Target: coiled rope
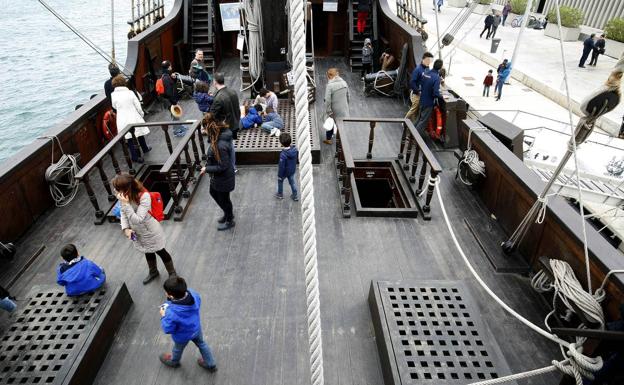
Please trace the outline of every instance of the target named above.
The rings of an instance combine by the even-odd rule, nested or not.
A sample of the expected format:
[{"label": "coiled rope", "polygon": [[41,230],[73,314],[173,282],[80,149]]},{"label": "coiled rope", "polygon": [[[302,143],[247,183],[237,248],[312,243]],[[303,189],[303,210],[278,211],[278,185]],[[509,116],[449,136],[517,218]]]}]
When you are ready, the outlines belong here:
[{"label": "coiled rope", "polygon": [[310,143],[310,134],[306,71],[305,55],[306,41],[304,18],[305,1],[297,0],[289,0],[291,39],[293,43],[293,74],[295,81],[294,87],[297,135],[297,144],[299,148],[300,176],[300,182],[302,194],[302,218],[306,291],[311,383],[315,385],[324,385],[319,286],[317,258],[312,159]]},{"label": "coiled rope", "polygon": [[485,171],[485,163],[479,159],[479,155],[476,151],[471,149],[471,136],[473,131],[489,131],[485,128],[470,128],[468,135],[467,143],[467,147],[463,154],[461,159],[458,164],[457,175],[462,183],[466,185],[472,185],[473,183],[469,181],[464,179],[461,174],[461,166],[464,165],[475,175],[481,175],[484,177],[486,176]]},{"label": "coiled rope", "polygon": [[[79,181],[74,178],[80,169],[75,156],[66,154],[64,152],[57,136],[44,136],[39,139],[50,139],[52,144],[51,157],[51,165],[46,169],[45,178],[48,183],[51,195],[57,207],[64,207],[72,201],[78,192]],[[62,155],[55,164],[54,159],[55,140]]]},{"label": "coiled rope", "polygon": [[437,183],[436,194],[440,203],[440,207],[446,224],[454,244],[464,262],[475,279],[488,295],[509,313],[525,325],[537,333],[567,349],[565,354],[569,357],[561,361],[553,361],[551,366],[500,378],[477,382],[471,385],[498,384],[522,378],[526,378],[556,370],[559,370],[576,378],[577,385],[582,385],[582,375],[598,370],[602,367],[602,361],[600,357],[594,358],[589,357],[582,354],[582,346],[578,346],[570,343],[534,324],[514,310],[491,290],[473,267],[461,246],[450,222],[441,193],[440,183]]}]

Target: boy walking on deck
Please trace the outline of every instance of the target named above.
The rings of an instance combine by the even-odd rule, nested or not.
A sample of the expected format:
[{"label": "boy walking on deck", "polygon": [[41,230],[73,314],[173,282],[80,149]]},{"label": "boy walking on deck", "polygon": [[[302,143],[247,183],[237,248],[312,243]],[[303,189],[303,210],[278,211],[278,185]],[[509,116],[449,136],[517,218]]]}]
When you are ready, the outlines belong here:
[{"label": "boy walking on deck", "polygon": [[299,201],[295,177],[296,168],[298,156],[298,151],[295,145],[291,143],[291,136],[287,133],[282,133],[279,137],[280,142],[284,148],[281,150],[278,168],[278,190],[275,196],[278,199],[283,199],[283,185],[284,179],[288,179],[292,191],[291,198],[295,201]]},{"label": "boy walking on deck", "polygon": [[101,287],[106,282],[106,276],[104,270],[93,262],[83,256],[79,256],[76,246],[72,244],[67,244],[61,250],[61,256],[65,262],[61,263],[57,269],[57,283],[65,288],[67,296],[77,296],[93,292]]},{"label": "boy walking on deck", "polygon": [[190,340],[199,348],[202,357],[197,360],[197,364],[211,372],[217,372],[216,362],[209,346],[204,340],[200,320],[200,313],[201,299],[198,293],[188,288],[184,279],[178,276],[173,276],[165,281],[163,286],[168,300],[160,307],[161,325],[165,334],[171,334],[174,344],[172,353],[164,353],[159,356],[161,362],[167,366],[176,368],[180,366],[180,362],[184,349]]}]

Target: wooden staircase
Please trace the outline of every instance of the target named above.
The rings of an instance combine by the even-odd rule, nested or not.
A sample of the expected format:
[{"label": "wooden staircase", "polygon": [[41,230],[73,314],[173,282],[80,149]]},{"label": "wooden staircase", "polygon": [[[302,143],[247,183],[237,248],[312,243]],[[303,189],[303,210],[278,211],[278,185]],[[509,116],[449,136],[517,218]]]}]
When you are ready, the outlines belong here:
[{"label": "wooden staircase", "polygon": [[362,49],[365,38],[369,38],[373,41],[375,41],[373,27],[373,8],[376,7],[376,2],[372,0],[371,10],[368,15],[366,27],[363,33],[359,34],[357,30],[357,10],[359,2],[358,0],[354,0],[350,2],[350,9],[349,13],[350,17],[349,24],[350,32],[352,35],[352,39],[350,39],[349,56],[349,63],[352,71],[359,71],[362,67]]},{"label": "wooden staircase", "polygon": [[204,53],[204,64],[207,71],[212,74],[215,70],[216,65],[215,58],[214,29],[214,9],[212,0],[191,0],[189,27],[190,31],[190,53],[189,57],[194,57],[195,49],[202,49]]}]

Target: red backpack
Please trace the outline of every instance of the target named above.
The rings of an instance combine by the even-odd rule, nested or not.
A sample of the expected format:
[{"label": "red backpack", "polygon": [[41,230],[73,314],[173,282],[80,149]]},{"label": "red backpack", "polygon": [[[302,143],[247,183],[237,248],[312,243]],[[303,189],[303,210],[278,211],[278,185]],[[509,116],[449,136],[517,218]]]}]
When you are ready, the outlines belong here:
[{"label": "red backpack", "polygon": [[164,206],[161,194],[158,192],[154,192],[146,191],[144,192],[149,194],[151,199],[151,209],[148,213],[154,217],[160,223],[164,218]]},{"label": "red backpack", "polygon": [[155,88],[156,92],[158,95],[162,95],[165,93],[165,89],[163,80],[162,76],[156,81]]}]

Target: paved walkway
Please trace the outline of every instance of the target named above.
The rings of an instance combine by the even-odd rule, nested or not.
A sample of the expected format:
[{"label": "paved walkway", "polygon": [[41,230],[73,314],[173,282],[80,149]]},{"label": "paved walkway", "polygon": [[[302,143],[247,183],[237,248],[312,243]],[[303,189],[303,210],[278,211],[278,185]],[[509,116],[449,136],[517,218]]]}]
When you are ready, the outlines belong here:
[{"label": "paved walkway", "polygon": [[[559,40],[544,36],[544,30],[526,29],[514,69],[512,85],[505,85],[501,101],[496,102],[490,90],[490,98],[482,97],[482,83],[488,69],[493,69],[495,74],[496,65],[506,58],[510,59],[520,28],[511,28],[509,18],[506,27],[499,27],[496,37],[503,39],[496,54],[489,53],[491,41],[479,37],[485,16],[473,13],[455,36],[455,41],[459,43],[459,49],[455,49],[455,45],[443,48],[442,54],[445,59],[445,67],[450,68],[450,74],[447,79],[448,85],[459,93],[477,110],[520,110],[546,116],[563,121],[568,121],[567,109],[562,107],[566,102],[560,51]],[[571,98],[573,102],[580,103],[587,94],[601,85],[607,78],[617,60],[600,55],[597,67],[578,68],[578,63],[582,48],[582,42],[564,42],[565,61],[567,66]],[[617,134],[624,114],[624,103],[599,122],[600,128],[609,134]],[[430,36],[427,45],[432,52],[437,53],[436,38],[435,17],[433,9],[424,2],[423,12],[428,21],[427,30]],[[441,35],[462,9],[444,6],[438,15]]]}]

